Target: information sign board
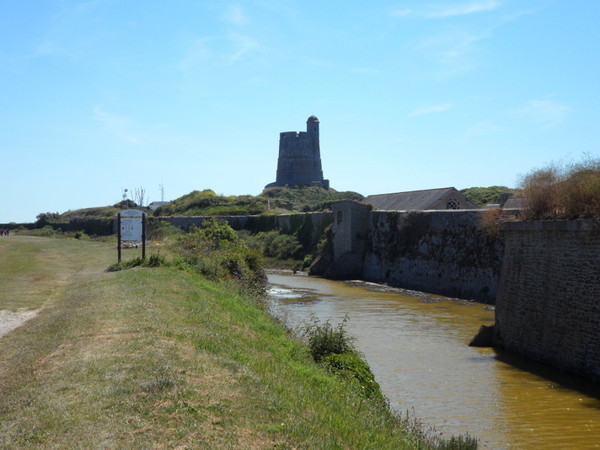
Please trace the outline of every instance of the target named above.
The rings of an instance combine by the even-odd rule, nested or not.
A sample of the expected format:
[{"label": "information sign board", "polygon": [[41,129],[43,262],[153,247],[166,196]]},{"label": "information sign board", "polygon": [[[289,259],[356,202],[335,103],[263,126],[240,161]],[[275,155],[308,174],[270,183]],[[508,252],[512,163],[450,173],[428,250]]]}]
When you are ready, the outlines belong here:
[{"label": "information sign board", "polygon": [[122,241],[141,241],[143,232],[143,217],[145,213],[141,211],[132,209],[121,211],[120,216],[120,235]]},{"label": "information sign board", "polygon": [[121,242],[124,241],[135,242],[142,241],[142,260],[145,259],[146,240],[145,231],[145,218],[146,214],[142,211],[132,209],[128,209],[117,214],[118,222],[117,228],[118,232],[118,262],[121,263]]}]

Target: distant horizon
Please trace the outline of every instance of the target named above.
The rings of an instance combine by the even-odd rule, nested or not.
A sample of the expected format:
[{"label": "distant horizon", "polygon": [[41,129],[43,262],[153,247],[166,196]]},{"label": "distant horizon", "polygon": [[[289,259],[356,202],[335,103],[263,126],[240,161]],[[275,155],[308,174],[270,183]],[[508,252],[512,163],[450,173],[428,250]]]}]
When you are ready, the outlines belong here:
[{"label": "distant horizon", "polygon": [[307,116],[319,117],[323,176],[338,190],[370,195],[453,186],[460,190],[471,187],[516,186],[521,176],[551,163],[600,156],[600,62],[596,20],[600,15],[600,3],[584,0],[576,5],[556,0],[435,0],[426,4],[415,0],[381,1],[376,4],[304,1],[269,2],[231,1],[116,2],[112,0],[41,0],[33,7],[26,2],[9,2],[3,9],[0,45],[0,82],[3,87],[0,117],[0,146],[2,182],[1,222],[32,222],[40,212],[77,210],[81,205],[118,203],[123,188],[144,187],[150,199],[161,199],[161,184],[166,199],[174,199],[193,191],[209,188],[222,195],[257,195],[276,177],[279,132],[305,130]]}]

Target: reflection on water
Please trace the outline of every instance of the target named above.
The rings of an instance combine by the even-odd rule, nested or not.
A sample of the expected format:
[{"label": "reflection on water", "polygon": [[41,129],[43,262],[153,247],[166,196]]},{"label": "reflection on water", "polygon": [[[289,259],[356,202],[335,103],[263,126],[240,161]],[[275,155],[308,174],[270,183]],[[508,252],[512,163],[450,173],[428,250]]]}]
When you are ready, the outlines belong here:
[{"label": "reflection on water", "polygon": [[600,446],[600,393],[597,387],[574,377],[504,354],[498,354],[492,349],[468,347],[468,343],[482,324],[493,324],[494,312],[485,305],[436,297],[411,295],[388,291],[373,285],[340,283],[311,277],[270,274],[272,312],[284,318],[290,326],[296,326],[307,320],[311,314],[323,320],[330,319],[336,323],[348,317],[347,329],[356,339],[356,346],[365,356],[390,403],[398,412],[413,411],[418,418],[445,434],[459,434],[467,432],[478,437],[483,448],[594,448]]}]

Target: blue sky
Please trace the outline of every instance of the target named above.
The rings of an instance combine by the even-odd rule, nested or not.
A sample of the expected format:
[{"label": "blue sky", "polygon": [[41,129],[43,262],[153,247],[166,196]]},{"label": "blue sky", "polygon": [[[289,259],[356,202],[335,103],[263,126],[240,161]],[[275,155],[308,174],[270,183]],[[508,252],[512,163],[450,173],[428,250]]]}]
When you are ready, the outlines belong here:
[{"label": "blue sky", "polygon": [[320,118],[322,167],[333,188],[371,194],[452,186],[459,189],[472,186],[517,185],[519,176],[553,161],[569,161],[600,156],[599,108],[600,92],[600,2],[593,0],[520,0],[342,1],[280,0],[228,1],[4,0],[0,4],[0,168],[2,179],[0,222],[34,221],[37,214],[113,204],[120,200],[122,189],[144,188],[150,200],[160,200],[162,183],[166,201],[205,187],[226,195],[259,194],[265,185],[275,180],[279,132],[305,130],[307,117],[314,114]]}]

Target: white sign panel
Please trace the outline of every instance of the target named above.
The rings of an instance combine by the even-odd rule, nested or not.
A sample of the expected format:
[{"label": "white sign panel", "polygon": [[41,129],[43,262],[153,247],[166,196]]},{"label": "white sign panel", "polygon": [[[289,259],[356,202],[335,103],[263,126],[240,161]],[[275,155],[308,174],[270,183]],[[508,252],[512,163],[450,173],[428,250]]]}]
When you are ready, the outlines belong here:
[{"label": "white sign panel", "polygon": [[144,212],[137,210],[129,209],[121,212],[121,241],[142,241],[142,226]]}]

